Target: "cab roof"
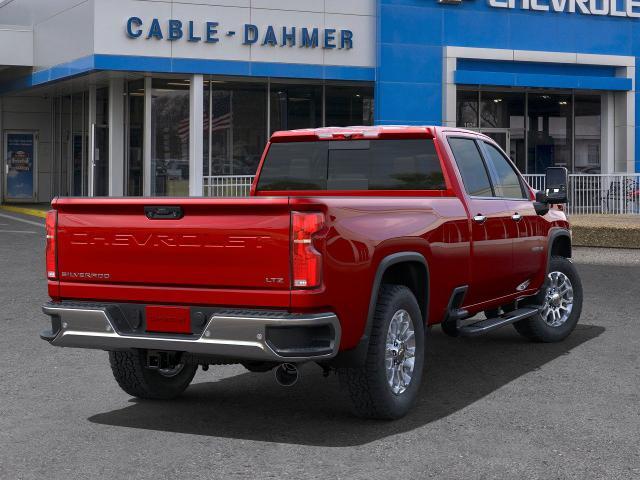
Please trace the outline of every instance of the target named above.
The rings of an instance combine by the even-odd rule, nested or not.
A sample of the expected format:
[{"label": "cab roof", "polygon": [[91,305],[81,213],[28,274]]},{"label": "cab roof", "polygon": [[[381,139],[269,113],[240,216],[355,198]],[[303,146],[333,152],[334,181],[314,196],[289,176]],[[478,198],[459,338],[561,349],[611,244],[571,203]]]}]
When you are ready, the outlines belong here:
[{"label": "cab roof", "polygon": [[275,132],[271,137],[271,142],[277,143],[283,142],[330,140],[374,139],[413,138],[424,138],[431,139],[435,137],[435,131],[437,127],[429,126],[398,126],[387,125],[383,126],[360,126],[338,127],[328,127],[312,129],[306,129],[283,131]]}]

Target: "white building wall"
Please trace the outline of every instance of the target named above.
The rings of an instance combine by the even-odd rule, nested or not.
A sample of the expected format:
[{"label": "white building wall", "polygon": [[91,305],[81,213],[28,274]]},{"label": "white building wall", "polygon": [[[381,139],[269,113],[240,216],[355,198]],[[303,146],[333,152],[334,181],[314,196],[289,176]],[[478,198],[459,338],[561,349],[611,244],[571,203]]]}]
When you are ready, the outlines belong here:
[{"label": "white building wall", "polygon": [[84,57],[93,53],[93,0],[87,0],[66,10],[56,14],[37,23],[33,26],[34,50],[34,65],[36,70],[47,68]]},{"label": "white building wall", "polygon": [[40,23],[61,13],[69,10],[80,4],[87,2],[89,0],[15,0],[0,2],[0,23],[14,25],[31,26]]},{"label": "white building wall", "polygon": [[[33,32],[30,26],[25,27],[0,25],[0,65],[7,66],[33,66]],[[6,21],[0,15],[0,22]]]},{"label": "white building wall", "polygon": [[[375,0],[355,0],[347,2],[308,0],[192,0],[168,1],[113,0],[95,0],[94,50],[95,54],[128,55],[154,57],[289,63],[327,65],[374,67],[376,63],[376,33]],[[298,36],[302,27],[319,29],[321,43],[323,29],[328,28],[336,29],[336,44],[339,44],[339,33],[341,29],[352,30],[354,38],[354,49],[300,48],[300,42],[295,46],[265,46],[261,44],[268,25],[273,25],[279,42],[283,27],[296,27]],[[218,43],[188,42],[186,29],[190,20],[194,21],[196,35],[204,37],[204,26],[206,21],[219,22]],[[181,20],[185,31],[184,38],[172,42],[166,40],[167,24],[169,19]],[[143,20],[143,35],[135,40],[126,35],[126,21],[132,15]],[[243,45],[244,24],[253,24],[259,28],[259,41],[252,45]],[[153,18],[159,18],[166,39],[160,40],[146,38],[149,26]],[[230,37],[225,34],[234,30],[235,35]]]}]

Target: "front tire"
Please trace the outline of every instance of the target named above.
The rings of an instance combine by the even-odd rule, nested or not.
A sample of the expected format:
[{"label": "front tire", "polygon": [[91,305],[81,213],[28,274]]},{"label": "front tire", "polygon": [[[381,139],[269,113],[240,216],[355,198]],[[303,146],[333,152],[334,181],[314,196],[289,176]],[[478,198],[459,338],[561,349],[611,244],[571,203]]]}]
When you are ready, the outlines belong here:
[{"label": "front tire", "polygon": [[514,327],[519,334],[533,341],[550,343],[562,341],[568,337],[575,328],[581,315],[583,296],[582,284],[578,273],[573,264],[569,259],[555,255],[551,260],[547,281],[543,289],[530,303],[542,307],[537,315],[515,323]]},{"label": "front tire", "polygon": [[381,287],[375,311],[365,365],[358,368],[345,368],[339,370],[341,382],[346,386],[352,402],[354,413],[359,417],[381,419],[396,419],[406,415],[415,402],[419,393],[424,365],[425,335],[421,312],[413,293],[405,286],[385,284]]},{"label": "front tire", "polygon": [[199,366],[186,363],[177,365],[174,369],[162,370],[146,368],[146,352],[141,350],[132,350],[130,351],[121,351],[109,352],[110,365],[114,376],[121,389],[129,395],[143,399],[166,400],[178,397],[190,384]]}]

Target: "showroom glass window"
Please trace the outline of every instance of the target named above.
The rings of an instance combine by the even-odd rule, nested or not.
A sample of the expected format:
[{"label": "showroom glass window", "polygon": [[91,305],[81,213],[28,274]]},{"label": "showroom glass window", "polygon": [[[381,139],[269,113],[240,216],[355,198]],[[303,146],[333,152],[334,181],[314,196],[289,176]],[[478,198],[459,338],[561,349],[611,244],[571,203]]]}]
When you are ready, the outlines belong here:
[{"label": "showroom glass window", "polygon": [[477,128],[479,120],[479,91],[458,90],[457,95],[456,111],[457,121],[457,126],[461,128]]},{"label": "showroom glass window", "polygon": [[374,104],[373,97],[373,87],[365,86],[331,86],[329,85],[325,87],[325,125],[341,127],[358,125],[367,126],[373,125]]},{"label": "showroom glass window", "polygon": [[520,170],[524,171],[526,167],[525,136],[525,111],[526,95],[522,92],[481,92],[480,99],[480,131],[493,139],[507,153]]},{"label": "showroom glass window", "polygon": [[321,127],[323,123],[322,113],[323,101],[322,85],[288,84],[271,83],[271,133],[277,131]]},{"label": "showroom glass window", "polygon": [[205,175],[254,175],[267,140],[267,82],[255,83],[213,81],[205,83],[205,112],[204,129]]},{"label": "showroom glass window", "polygon": [[189,100],[190,96],[188,80],[175,80],[153,79],[152,83],[151,120],[151,168],[152,176],[151,193],[155,196],[187,196],[189,191]]},{"label": "showroom glass window", "polygon": [[528,107],[529,122],[528,137],[528,173],[544,173],[549,166],[565,167],[572,171],[572,141],[573,129],[572,106],[572,94],[567,94],[530,93]]},{"label": "showroom glass window", "polygon": [[575,149],[574,172],[581,173],[595,174],[601,172],[601,97],[598,95],[575,95]]},{"label": "showroom glass window", "polygon": [[491,137],[506,152],[522,173],[543,174],[548,166],[563,166],[576,173],[597,173],[601,171],[602,142],[601,93],[553,92],[529,90],[521,91],[479,90],[462,87],[457,90],[457,126],[477,130]]}]

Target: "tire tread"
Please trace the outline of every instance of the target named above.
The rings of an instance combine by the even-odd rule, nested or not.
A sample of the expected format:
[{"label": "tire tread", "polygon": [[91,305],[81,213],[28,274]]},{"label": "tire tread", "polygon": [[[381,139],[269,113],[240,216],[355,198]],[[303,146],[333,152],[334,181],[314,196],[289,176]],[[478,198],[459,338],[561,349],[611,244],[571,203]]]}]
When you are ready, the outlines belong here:
[{"label": "tire tread", "polygon": [[191,382],[197,370],[197,366],[185,365],[184,369],[174,378],[166,378],[153,371],[147,371],[143,363],[143,352],[136,350],[129,351],[113,351],[109,352],[110,365],[115,379],[122,390],[132,396],[143,399],[154,399],[163,400],[175,398],[183,392]]},{"label": "tire tread", "polygon": [[[401,417],[405,412],[399,414],[389,403],[382,400],[387,392],[381,390],[387,387],[380,382],[380,375],[387,373],[379,371],[380,353],[380,342],[386,342],[386,330],[385,313],[395,300],[400,296],[409,293],[414,300],[413,294],[407,287],[400,285],[382,284],[375,309],[373,323],[370,334],[368,350],[364,366],[359,368],[344,368],[339,370],[341,382],[345,384],[351,400],[354,413],[361,418],[392,419]],[[414,324],[416,336],[423,331]]]}]

